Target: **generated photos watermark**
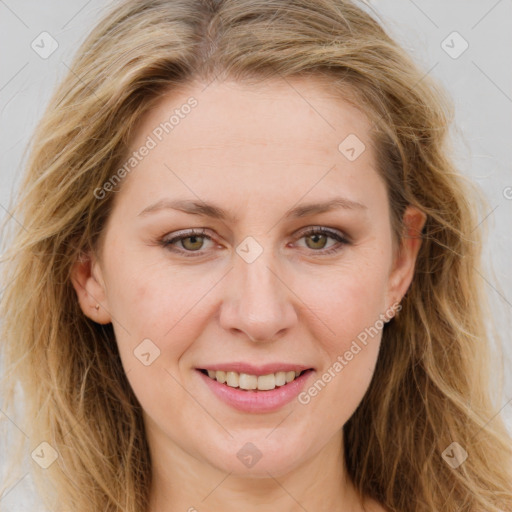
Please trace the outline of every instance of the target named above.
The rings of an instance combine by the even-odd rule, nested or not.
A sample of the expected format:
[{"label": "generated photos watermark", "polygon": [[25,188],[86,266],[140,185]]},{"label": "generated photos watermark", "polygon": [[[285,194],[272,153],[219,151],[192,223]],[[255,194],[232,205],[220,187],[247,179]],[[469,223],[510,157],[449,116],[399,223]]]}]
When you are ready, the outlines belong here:
[{"label": "generated photos watermark", "polygon": [[102,186],[95,189],[93,193],[96,199],[101,200],[105,198],[108,192],[110,192],[150,153],[174,128],[180,124],[198,103],[195,97],[190,97],[187,102],[176,108],[167,120],[161,123],[153,129],[150,135],[148,135],[144,143],[135,151],[131,155],[125,162]]},{"label": "generated photos watermark", "polygon": [[318,395],[318,393],[342,371],[367,344],[370,338],[371,340],[381,332],[387,319],[392,318],[394,314],[402,309],[401,304],[395,304],[384,313],[386,314],[381,314],[372,326],[366,328],[358,334],[357,338],[353,340],[351,346],[342,355],[338,355],[335,361],[309,388],[298,395],[298,399],[299,403],[306,405],[310,403],[312,398]]}]

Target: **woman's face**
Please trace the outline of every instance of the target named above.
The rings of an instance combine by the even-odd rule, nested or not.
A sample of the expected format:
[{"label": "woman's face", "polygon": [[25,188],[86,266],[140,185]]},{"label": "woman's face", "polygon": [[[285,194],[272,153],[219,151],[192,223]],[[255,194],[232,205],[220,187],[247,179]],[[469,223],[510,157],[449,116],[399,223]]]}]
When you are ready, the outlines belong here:
[{"label": "woman's face", "polygon": [[[405,240],[400,258],[393,250],[386,186],[377,173],[366,117],[351,105],[330,95],[320,83],[305,78],[249,86],[233,82],[191,85],[162,97],[135,129],[123,181],[105,231],[101,254],[74,267],[74,282],[84,312],[98,323],[112,322],[126,375],[143,409],[147,433],[153,451],[187,454],[196,461],[234,474],[281,475],[318,454],[350,418],[369,386],[377,359],[384,315],[401,300],[411,282],[419,241],[413,237]],[[424,217],[410,207],[404,220],[412,233],[421,229]],[[223,381],[222,369],[236,372],[225,375],[231,386],[215,381],[200,370],[208,370]],[[296,380],[284,385],[294,370],[309,370]],[[236,385],[249,388],[258,385],[272,390],[235,390]],[[98,196],[109,193],[108,184]]]}]

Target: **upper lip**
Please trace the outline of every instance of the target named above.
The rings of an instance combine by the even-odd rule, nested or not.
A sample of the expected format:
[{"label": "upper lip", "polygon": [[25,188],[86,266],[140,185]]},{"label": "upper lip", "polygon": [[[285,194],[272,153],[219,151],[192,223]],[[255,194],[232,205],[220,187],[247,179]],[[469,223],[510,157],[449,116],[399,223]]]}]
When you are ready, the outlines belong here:
[{"label": "upper lip", "polygon": [[241,362],[225,362],[227,363],[210,364],[206,366],[200,367],[197,369],[202,369],[214,371],[230,371],[258,376],[266,375],[279,372],[280,371],[296,371],[300,372],[304,370],[313,369],[311,366],[291,363],[269,363],[258,366],[249,363]]}]

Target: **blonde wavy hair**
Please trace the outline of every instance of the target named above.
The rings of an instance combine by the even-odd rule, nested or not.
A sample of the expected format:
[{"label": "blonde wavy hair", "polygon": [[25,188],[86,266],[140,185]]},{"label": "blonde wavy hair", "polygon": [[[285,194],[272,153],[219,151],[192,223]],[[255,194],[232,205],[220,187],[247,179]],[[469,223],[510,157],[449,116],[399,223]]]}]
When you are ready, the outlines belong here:
[{"label": "blonde wavy hair", "polygon": [[[487,512],[512,511],[512,441],[499,414],[502,387],[492,385],[491,336],[486,325],[487,301],[480,279],[482,234],[477,228],[481,193],[459,174],[450,156],[448,129],[453,119],[453,106],[442,88],[421,70],[366,8],[344,0],[130,0],[117,3],[82,44],[68,73],[52,97],[33,138],[23,180],[11,214],[16,221],[4,226],[3,282],[6,287],[1,305],[1,347],[5,374],[2,383],[3,410],[12,420],[19,413],[14,389],[21,384],[24,425],[28,438],[14,457],[26,456],[44,440],[56,450],[59,458],[45,471],[34,465],[33,474],[41,494],[51,509],[78,512],[145,512],[151,478],[151,463],[139,404],[124,374],[111,325],[99,325],[83,315],[69,277],[72,265],[86,249],[96,249],[116,193],[99,200],[94,195],[125,159],[132,131],[143,114],[168,90],[195,80],[231,79],[256,81],[279,77],[308,76],[323,79],[340,97],[355,103],[372,121],[374,149],[389,195],[393,230],[398,239],[403,236],[401,216],[408,203],[427,214],[413,282],[403,300],[401,313],[385,326],[375,374],[364,398],[344,428],[346,460],[349,474],[361,496],[368,495],[392,511],[409,512]],[[441,455],[456,440],[468,453],[468,459],[455,469]]]}]

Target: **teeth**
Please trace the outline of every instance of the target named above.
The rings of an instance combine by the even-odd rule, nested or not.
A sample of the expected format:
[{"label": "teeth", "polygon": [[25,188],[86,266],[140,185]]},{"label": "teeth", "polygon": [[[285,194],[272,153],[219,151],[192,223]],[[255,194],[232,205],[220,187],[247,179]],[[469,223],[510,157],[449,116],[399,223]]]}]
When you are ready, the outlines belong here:
[{"label": "teeth", "polygon": [[276,378],[275,374],[267,374],[269,375],[259,376],[257,379],[257,389],[260,390],[271,390],[275,388],[276,386]]},{"label": "teeth", "polygon": [[243,373],[242,372],[239,376],[239,382],[238,386],[242,389],[249,390],[253,390],[258,388],[258,377],[256,376]]},{"label": "teeth", "polygon": [[286,372],[282,371],[261,376],[252,375],[244,373],[217,371],[208,370],[208,376],[220,383],[226,383],[229,387],[238,388],[246,390],[260,390],[262,391],[275,389],[275,387],[282,386],[292,381],[299,376],[301,372],[291,371]]},{"label": "teeth", "polygon": [[226,384],[231,387],[238,387],[239,385],[239,374],[235,372],[226,372]]},{"label": "teeth", "polygon": [[277,372],[275,375],[275,385],[278,386],[282,386],[282,385],[286,384],[286,372],[280,371],[282,372]]},{"label": "teeth", "polygon": [[220,383],[225,383],[227,378],[227,376],[226,372],[222,371],[216,371],[208,370],[208,376],[211,378],[216,380]]}]

